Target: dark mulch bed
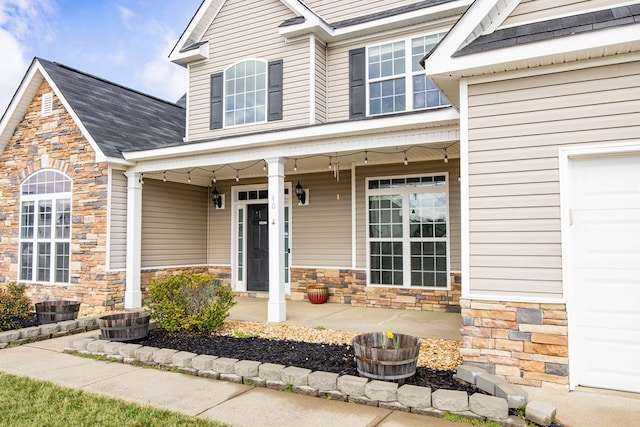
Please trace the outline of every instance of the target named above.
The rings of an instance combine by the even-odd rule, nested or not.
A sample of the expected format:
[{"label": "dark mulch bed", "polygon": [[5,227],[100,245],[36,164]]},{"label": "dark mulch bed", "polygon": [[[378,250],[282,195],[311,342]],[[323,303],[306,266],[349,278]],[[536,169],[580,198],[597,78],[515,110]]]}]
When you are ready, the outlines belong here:
[{"label": "dark mulch bed", "polygon": [[[358,375],[352,347],[348,345],[319,344],[285,340],[273,340],[261,338],[240,338],[224,336],[182,332],[176,333],[167,332],[161,329],[151,330],[146,338],[135,342],[142,345],[163,348],[168,348],[200,354],[212,355],[243,360],[249,360],[279,364],[309,369],[313,371],[321,371],[337,373],[343,375]],[[434,391],[441,388],[466,391],[472,393],[477,390],[454,379],[454,371],[444,370],[435,370],[424,367],[418,367],[413,378],[405,380],[405,384],[429,387]]]}]

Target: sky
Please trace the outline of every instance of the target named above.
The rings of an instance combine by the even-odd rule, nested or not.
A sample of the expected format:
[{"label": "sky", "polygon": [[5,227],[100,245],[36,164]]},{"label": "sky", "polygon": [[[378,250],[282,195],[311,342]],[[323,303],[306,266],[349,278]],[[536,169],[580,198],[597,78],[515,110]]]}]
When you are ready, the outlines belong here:
[{"label": "sky", "polygon": [[59,63],[139,91],[174,102],[187,90],[187,76],[186,69],[170,62],[167,57],[203,0],[0,0],[0,117],[4,113],[34,57],[38,57]]}]

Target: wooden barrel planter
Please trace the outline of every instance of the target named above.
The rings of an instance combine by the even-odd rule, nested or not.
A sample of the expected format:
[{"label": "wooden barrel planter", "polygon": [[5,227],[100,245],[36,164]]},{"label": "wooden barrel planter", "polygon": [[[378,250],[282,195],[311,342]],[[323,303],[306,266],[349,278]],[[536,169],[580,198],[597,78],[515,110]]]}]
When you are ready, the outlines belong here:
[{"label": "wooden barrel planter", "polygon": [[74,301],[68,301],[62,300],[60,301],[49,301],[39,302],[35,304],[36,313],[39,326],[40,325],[54,323],[67,320],[73,320],[77,319],[80,306],[80,302]]},{"label": "wooden barrel planter", "polygon": [[98,318],[98,323],[101,333],[101,338],[105,340],[114,341],[129,341],[141,339],[147,336],[149,328],[149,324],[151,313],[147,312],[129,312],[102,316]]},{"label": "wooden barrel planter", "polygon": [[328,299],[329,294],[328,291],[328,287],[325,285],[308,285],[307,288],[307,294],[309,301],[313,304],[321,304],[325,303]]},{"label": "wooden barrel planter", "polygon": [[[412,377],[415,373],[420,347],[420,338],[404,334],[393,334],[393,340],[384,333],[378,332],[357,335],[353,341],[354,350],[357,368],[360,376],[381,380],[398,382],[403,385],[405,379]],[[394,347],[397,342],[397,349]]]}]

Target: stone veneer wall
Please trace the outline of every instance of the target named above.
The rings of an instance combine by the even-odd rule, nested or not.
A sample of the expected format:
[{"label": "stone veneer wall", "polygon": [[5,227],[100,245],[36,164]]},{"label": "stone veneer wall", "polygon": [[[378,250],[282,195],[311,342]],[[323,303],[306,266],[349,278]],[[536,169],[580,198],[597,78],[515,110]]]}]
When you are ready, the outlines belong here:
[{"label": "stone veneer wall", "polygon": [[463,325],[461,329],[462,339],[461,355],[465,363],[482,367],[495,374],[503,375],[512,383],[539,387],[546,383],[568,385],[568,350],[567,317],[565,304],[528,303],[488,301],[461,299],[461,310]]},{"label": "stone veneer wall", "polygon": [[[53,98],[53,115],[41,117],[41,95],[53,91],[44,80],[0,157],[0,283],[16,282],[18,275],[20,207],[20,185],[30,174],[43,169],[53,169],[67,174],[73,181],[71,241],[70,280],[69,285],[38,284],[28,285],[27,294],[35,301],[55,299],[74,299],[90,306],[101,306],[116,309],[122,308],[124,303],[124,272],[107,272],[105,265],[107,237],[108,164],[96,163],[93,149],[55,94]],[[48,156],[48,161],[43,160],[43,156]]]},{"label": "stone veneer wall", "polygon": [[459,273],[452,273],[450,279],[450,290],[437,290],[431,289],[380,287],[366,286],[366,274],[364,270],[337,269],[307,268],[291,268],[291,300],[307,300],[306,291],[308,285],[323,284],[329,286],[329,302],[346,304],[359,307],[374,307],[400,309],[445,312],[459,312],[459,304],[461,292],[461,277]]}]

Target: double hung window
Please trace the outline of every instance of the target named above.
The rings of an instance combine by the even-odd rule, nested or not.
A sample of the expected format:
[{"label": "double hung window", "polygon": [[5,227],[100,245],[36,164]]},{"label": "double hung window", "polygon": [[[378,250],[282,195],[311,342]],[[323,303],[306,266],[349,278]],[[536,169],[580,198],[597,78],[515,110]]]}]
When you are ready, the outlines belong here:
[{"label": "double hung window", "polygon": [[429,80],[419,62],[439,41],[445,33],[439,33],[368,47],[367,51],[368,115],[378,115],[423,109],[448,105],[448,101],[433,85]]},{"label": "double hung window", "polygon": [[448,191],[446,175],[421,176],[375,179],[369,179],[367,184],[368,216],[367,226],[369,269],[369,284],[374,285],[413,287],[449,288],[449,228],[447,195]]},{"label": "double hung window", "polygon": [[24,181],[21,188],[20,247],[19,280],[32,282],[69,284],[71,229],[71,180],[62,173],[51,170],[44,170],[34,174]]}]

